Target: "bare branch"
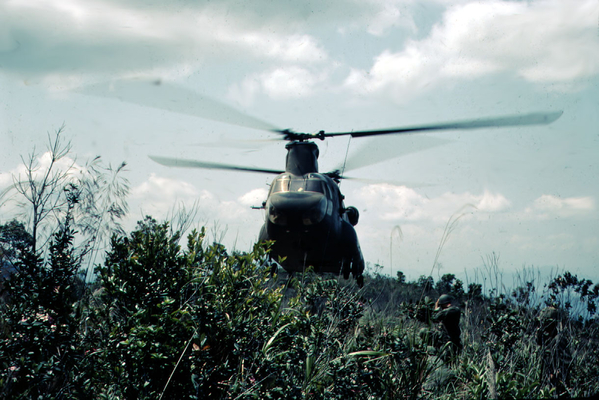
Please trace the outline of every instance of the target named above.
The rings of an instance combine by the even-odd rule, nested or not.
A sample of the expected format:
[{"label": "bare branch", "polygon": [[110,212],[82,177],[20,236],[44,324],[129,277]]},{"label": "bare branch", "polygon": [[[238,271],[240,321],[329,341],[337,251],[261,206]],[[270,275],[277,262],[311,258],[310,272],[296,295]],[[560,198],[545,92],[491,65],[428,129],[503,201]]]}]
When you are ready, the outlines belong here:
[{"label": "bare branch", "polygon": [[[33,240],[33,250],[37,251],[41,232],[48,216],[58,213],[66,206],[66,199],[61,193],[70,175],[75,167],[74,159],[64,168],[60,168],[58,163],[67,157],[71,150],[71,142],[64,143],[62,137],[64,130],[64,124],[56,132],[54,138],[48,133],[48,143],[47,152],[40,156],[34,150],[29,156],[27,161],[22,158],[25,169],[25,177],[13,177],[14,189],[26,200],[20,204],[24,210],[24,214],[30,216],[30,224]],[[44,156],[49,157],[47,168],[43,168]],[[26,210],[30,207],[30,212]]]}]

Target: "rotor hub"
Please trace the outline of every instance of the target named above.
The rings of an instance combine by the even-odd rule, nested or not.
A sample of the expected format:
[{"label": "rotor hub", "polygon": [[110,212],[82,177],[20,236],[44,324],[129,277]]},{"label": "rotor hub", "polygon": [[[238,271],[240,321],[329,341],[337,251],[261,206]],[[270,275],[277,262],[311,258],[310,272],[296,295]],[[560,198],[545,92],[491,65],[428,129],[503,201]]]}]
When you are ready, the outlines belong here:
[{"label": "rotor hub", "polygon": [[289,129],[286,129],[279,132],[284,135],[283,141],[284,140],[302,142],[310,140],[316,140],[314,139],[324,140],[326,136],[324,130],[322,130],[315,134],[305,133],[300,133],[294,132]]}]

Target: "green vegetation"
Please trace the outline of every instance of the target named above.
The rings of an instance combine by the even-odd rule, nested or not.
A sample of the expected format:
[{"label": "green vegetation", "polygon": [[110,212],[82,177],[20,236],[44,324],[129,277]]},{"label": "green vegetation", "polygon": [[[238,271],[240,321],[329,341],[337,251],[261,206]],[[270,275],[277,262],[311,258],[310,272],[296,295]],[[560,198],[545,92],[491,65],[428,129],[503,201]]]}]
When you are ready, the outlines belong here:
[{"label": "green vegetation", "polygon": [[[63,190],[53,190],[55,220],[49,240],[43,246],[38,234],[16,219],[0,225],[0,264],[12,274],[3,282],[0,306],[0,399],[38,398],[163,399],[209,398],[226,399],[306,399],[495,398],[499,399],[577,397],[599,394],[599,322],[596,317],[599,285],[566,272],[554,278],[541,290],[531,278],[509,293],[485,292],[478,283],[465,284],[449,273],[438,280],[425,276],[408,283],[401,271],[395,279],[369,270],[362,289],[343,279],[309,273],[288,278],[283,271],[272,277],[267,244],[257,246],[249,253],[230,253],[220,244],[207,244],[204,230],[193,231],[185,238],[168,223],[145,217],[130,234],[116,228],[125,193],[115,173],[112,179],[96,180],[95,199],[108,199],[97,208],[84,208],[85,181],[62,180]],[[435,299],[442,293],[451,293],[462,309],[462,351],[456,358],[447,353],[448,347],[430,341],[436,327],[431,321]],[[103,262],[95,266],[95,280],[86,279],[90,262],[102,245],[100,231],[112,233]],[[88,229],[110,219],[113,228]],[[552,306],[550,319],[546,319],[546,306]]]}]

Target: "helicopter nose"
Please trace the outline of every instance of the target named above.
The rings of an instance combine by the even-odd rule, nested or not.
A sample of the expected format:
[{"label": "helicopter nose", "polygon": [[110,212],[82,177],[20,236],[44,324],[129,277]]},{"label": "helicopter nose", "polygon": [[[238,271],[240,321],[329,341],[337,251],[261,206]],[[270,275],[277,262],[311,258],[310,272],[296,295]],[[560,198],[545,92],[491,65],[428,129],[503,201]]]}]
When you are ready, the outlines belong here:
[{"label": "helicopter nose", "polygon": [[328,203],[326,197],[320,193],[311,193],[305,192],[301,193],[293,192],[288,192],[284,193],[276,193],[271,195],[267,208],[269,221],[275,225],[286,226],[307,226],[316,224],[322,221],[328,210]]}]

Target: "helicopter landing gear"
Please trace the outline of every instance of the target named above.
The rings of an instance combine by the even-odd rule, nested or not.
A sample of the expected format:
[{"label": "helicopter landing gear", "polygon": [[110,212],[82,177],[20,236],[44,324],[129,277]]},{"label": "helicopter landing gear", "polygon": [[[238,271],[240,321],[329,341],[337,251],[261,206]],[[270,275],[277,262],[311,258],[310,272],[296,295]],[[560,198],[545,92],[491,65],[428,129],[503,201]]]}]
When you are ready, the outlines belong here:
[{"label": "helicopter landing gear", "polygon": [[350,271],[351,265],[352,264],[345,259],[343,259],[342,262],[342,269],[343,278],[345,279],[349,279],[350,274],[351,270]]},{"label": "helicopter landing gear", "polygon": [[348,262],[347,259],[343,259],[342,262],[341,271],[344,279],[349,279],[351,273],[356,280],[359,287],[362,288],[364,283],[364,278],[362,274],[359,270],[359,263],[354,262],[353,260]]},{"label": "helicopter landing gear", "polygon": [[271,278],[275,276],[278,270],[279,265],[273,258],[269,257],[266,260],[265,266],[269,269],[270,274]]},{"label": "helicopter landing gear", "polygon": [[358,287],[362,288],[364,284],[364,279],[363,275],[358,275],[360,276],[355,277]]}]

